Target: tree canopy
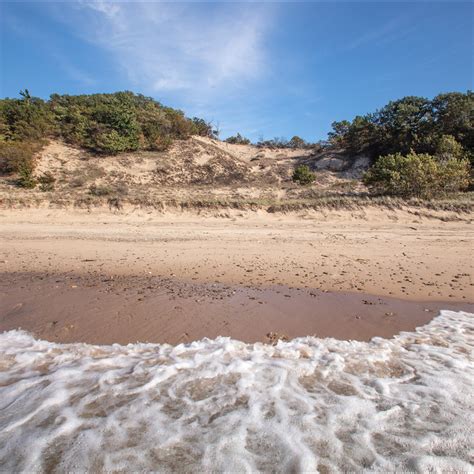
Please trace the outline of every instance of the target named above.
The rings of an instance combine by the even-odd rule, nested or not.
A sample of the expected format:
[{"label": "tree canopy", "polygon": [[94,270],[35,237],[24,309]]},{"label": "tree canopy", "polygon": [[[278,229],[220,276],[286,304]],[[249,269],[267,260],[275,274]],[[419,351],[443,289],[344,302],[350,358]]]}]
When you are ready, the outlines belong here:
[{"label": "tree canopy", "polygon": [[374,113],[370,113],[363,116],[357,116],[350,122],[346,120],[338,122],[333,122],[329,137],[331,144],[345,149],[352,154],[366,154],[375,159],[384,155],[396,153],[406,154],[410,152],[434,154],[444,136],[449,136],[467,152],[474,153],[474,95],[471,90],[465,93],[453,92],[440,94],[431,100],[422,97],[410,96],[389,103]]}]

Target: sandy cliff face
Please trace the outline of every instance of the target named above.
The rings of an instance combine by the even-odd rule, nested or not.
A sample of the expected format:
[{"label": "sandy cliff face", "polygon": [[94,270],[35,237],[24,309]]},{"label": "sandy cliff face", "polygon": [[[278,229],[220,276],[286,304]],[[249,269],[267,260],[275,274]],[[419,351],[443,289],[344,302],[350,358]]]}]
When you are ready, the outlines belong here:
[{"label": "sandy cliff face", "polygon": [[[40,153],[37,160],[36,176],[50,172],[55,179],[54,189],[45,189],[38,186],[32,190],[26,190],[16,187],[14,176],[0,176],[0,198],[4,204],[36,205],[40,203],[50,203],[54,205],[71,204],[81,207],[106,203],[113,199],[136,204],[150,205],[162,201],[179,201],[221,199],[260,199],[273,202],[311,198],[316,194],[326,193],[339,195],[349,191],[364,189],[358,178],[367,163],[363,160],[352,160],[340,153],[330,152],[316,152],[311,149],[283,149],[259,148],[252,145],[235,145],[201,137],[194,137],[184,141],[176,141],[168,151],[126,153],[115,156],[98,156],[57,141],[51,141]],[[300,164],[306,164],[316,172],[316,182],[310,186],[298,186],[291,178],[294,168]]]}]

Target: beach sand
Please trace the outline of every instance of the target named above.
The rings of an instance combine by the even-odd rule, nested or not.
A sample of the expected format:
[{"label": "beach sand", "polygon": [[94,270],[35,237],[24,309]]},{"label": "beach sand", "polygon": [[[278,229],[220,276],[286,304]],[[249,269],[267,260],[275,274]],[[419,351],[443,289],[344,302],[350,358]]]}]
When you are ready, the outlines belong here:
[{"label": "beach sand", "polygon": [[315,212],[300,215],[289,215],[261,213],[233,214],[226,218],[139,210],[117,213],[101,210],[88,211],[40,209],[2,210],[0,224],[0,331],[21,327],[44,339],[60,342],[123,343],[140,341],[178,343],[222,335],[250,342],[261,341],[272,342],[280,337],[290,338],[307,335],[363,340],[376,336],[390,337],[404,330],[410,330],[429,321],[442,309],[474,311],[474,285],[472,279],[472,260],[473,236],[469,219],[464,216],[454,220],[427,218],[410,211],[374,210]]}]

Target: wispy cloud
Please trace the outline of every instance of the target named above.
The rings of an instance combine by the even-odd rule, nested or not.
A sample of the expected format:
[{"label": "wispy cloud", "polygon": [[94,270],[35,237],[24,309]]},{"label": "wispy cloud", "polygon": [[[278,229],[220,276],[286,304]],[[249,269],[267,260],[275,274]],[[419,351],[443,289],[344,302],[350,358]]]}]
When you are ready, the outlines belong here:
[{"label": "wispy cloud", "polygon": [[351,51],[369,44],[372,45],[378,45],[390,43],[406,36],[411,32],[416,30],[416,27],[412,25],[407,27],[402,18],[396,17],[376,28],[374,28],[366,32],[355,38],[346,45],[345,50]]},{"label": "wispy cloud", "polygon": [[186,95],[186,100],[202,101],[209,97],[241,89],[250,81],[260,78],[266,71],[266,57],[264,45],[265,35],[271,25],[271,6],[248,4],[207,5],[206,10],[197,4],[141,3],[112,3],[101,1],[81,2],[77,13],[83,16],[75,25],[82,25],[77,32],[84,38],[109,52],[134,85],[152,93],[173,92]]}]

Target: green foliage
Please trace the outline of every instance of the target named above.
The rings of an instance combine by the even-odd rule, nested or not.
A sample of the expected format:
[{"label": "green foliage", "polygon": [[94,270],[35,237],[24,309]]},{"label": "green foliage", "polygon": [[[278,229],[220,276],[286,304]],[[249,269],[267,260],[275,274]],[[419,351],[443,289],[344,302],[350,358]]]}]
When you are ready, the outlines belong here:
[{"label": "green foliage", "polygon": [[474,94],[471,90],[465,94],[456,92],[440,94],[432,100],[433,115],[439,135],[448,134],[452,136],[462,145],[464,149],[472,152],[474,149]]},{"label": "green foliage", "polygon": [[34,177],[34,169],[31,165],[26,163],[22,163],[19,167],[18,172],[19,177],[17,183],[21,187],[30,189],[35,187],[37,183]]},{"label": "green foliage", "polygon": [[467,152],[471,154],[474,150],[474,95],[471,90],[464,93],[454,93],[440,94],[431,101],[421,97],[409,96],[396,101],[389,102],[386,106],[374,113],[355,117],[352,122],[344,121],[332,123],[333,130],[328,135],[331,144],[338,147],[344,148],[353,154],[365,153],[374,159],[384,155],[396,153],[408,154],[411,149],[417,153],[436,154],[439,143],[443,140],[443,136],[450,136]]},{"label": "green foliage", "polygon": [[456,140],[452,135],[442,135],[439,140],[437,145],[436,152],[436,158],[441,161],[446,161],[453,158],[458,160],[466,158],[466,153],[461,145]]},{"label": "green foliage", "polygon": [[27,96],[23,96],[23,99],[0,99],[0,120],[3,140],[21,140],[25,141],[40,140],[51,136],[55,130],[55,125],[52,115],[48,109],[47,103],[40,99]]},{"label": "green foliage", "polygon": [[0,140],[9,141],[28,141],[39,140],[51,137],[61,138],[70,143],[98,153],[111,154],[139,150],[166,150],[175,139],[184,139],[193,134],[208,136],[214,136],[211,124],[199,118],[187,119],[182,111],[163,106],[152,98],[126,91],[109,94],[80,95],[74,96],[53,94],[48,102],[31,96],[27,89],[20,93],[21,99],[0,99]]},{"label": "green foliage", "polygon": [[445,161],[440,161],[428,154],[419,154],[412,152],[406,155],[398,153],[380,157],[374,165],[364,174],[364,182],[371,190],[377,193],[393,195],[404,197],[412,197],[429,198],[466,189],[469,183],[469,162],[452,158]]},{"label": "green foliage", "polygon": [[212,124],[208,122],[201,118],[193,117],[192,122],[192,134],[206,137],[215,139],[218,138],[218,131],[213,129]]},{"label": "green foliage", "polygon": [[344,120],[339,122],[337,121],[332,122],[331,127],[332,127],[332,131],[328,133],[328,137],[332,144],[345,148],[347,147],[347,137],[350,130],[351,124],[348,120]]},{"label": "green foliage", "polygon": [[239,133],[236,134],[238,135],[228,137],[225,141],[226,143],[233,144],[248,145],[251,143],[249,139],[244,137]]},{"label": "green foliage", "polygon": [[309,167],[305,165],[300,165],[295,168],[295,169],[292,177],[293,181],[297,182],[302,185],[307,185],[312,183],[315,179],[315,174],[311,171]]}]

